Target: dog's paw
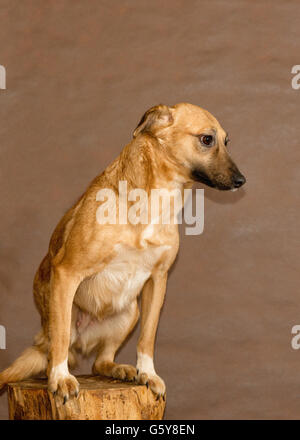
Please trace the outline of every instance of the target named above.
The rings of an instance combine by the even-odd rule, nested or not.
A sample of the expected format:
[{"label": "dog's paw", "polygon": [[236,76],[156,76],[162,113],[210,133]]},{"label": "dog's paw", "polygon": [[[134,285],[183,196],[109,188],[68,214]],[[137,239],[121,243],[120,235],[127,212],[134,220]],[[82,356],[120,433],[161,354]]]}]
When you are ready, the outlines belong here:
[{"label": "dog's paw", "polygon": [[62,399],[64,405],[70,398],[75,396],[77,399],[79,392],[79,384],[76,378],[72,375],[68,373],[69,374],[62,375],[50,374],[48,381],[48,390],[53,393],[54,397]]},{"label": "dog's paw", "polygon": [[123,380],[130,381],[134,381],[136,376],[137,376],[137,372],[136,368],[131,365],[123,364],[116,364],[112,369],[111,374],[113,378]]},{"label": "dog's paw", "polygon": [[142,371],[138,371],[137,377],[136,378],[136,382],[140,384],[145,385],[150,388],[152,392],[156,395],[157,400],[161,398],[162,397],[164,401],[166,397],[166,386],[162,378],[161,378],[156,374],[152,374],[146,373]]},{"label": "dog's paw", "polygon": [[98,374],[116,379],[128,381],[134,381],[136,376],[137,376],[137,372],[136,368],[131,365],[125,364],[120,364],[113,362],[103,361],[99,363],[95,363],[92,370],[94,374]]}]

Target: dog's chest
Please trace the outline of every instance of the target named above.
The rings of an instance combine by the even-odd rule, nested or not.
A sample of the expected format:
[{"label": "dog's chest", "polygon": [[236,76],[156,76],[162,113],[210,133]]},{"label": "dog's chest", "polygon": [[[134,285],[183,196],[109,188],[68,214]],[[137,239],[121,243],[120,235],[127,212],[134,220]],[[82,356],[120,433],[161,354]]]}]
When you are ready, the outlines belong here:
[{"label": "dog's chest", "polygon": [[120,311],[134,300],[140,292],[144,284],[151,274],[154,267],[162,256],[165,251],[169,249],[168,245],[156,246],[150,246],[142,250],[125,248],[123,245],[116,245],[115,249],[116,255],[102,271],[88,280],[85,280],[79,290],[78,294],[82,297],[82,290],[85,290],[88,295],[90,304],[100,312],[104,307],[109,305],[115,311]]}]

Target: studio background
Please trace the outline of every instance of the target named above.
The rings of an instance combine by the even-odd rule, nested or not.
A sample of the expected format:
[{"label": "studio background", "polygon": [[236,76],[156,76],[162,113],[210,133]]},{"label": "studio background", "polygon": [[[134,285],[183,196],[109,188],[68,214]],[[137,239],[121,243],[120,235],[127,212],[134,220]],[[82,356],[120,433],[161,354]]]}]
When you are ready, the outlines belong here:
[{"label": "studio background", "polygon": [[[299,112],[300,92],[291,88],[291,67],[300,63],[299,47],[300,29],[299,24],[300,4],[296,0],[258,1],[199,1],[193,0],[141,1],[0,0],[0,62],[7,71],[7,90],[0,90],[1,213],[0,221],[0,322],[7,330],[7,350],[0,350],[0,370],[4,369],[29,345],[40,326],[32,295],[32,282],[37,267],[46,253],[51,233],[63,214],[84,191],[91,180],[105,168],[131,139],[132,132],[145,110],[158,103],[174,104],[183,101],[200,105],[215,115],[230,135],[230,153],[247,179],[247,184],[237,193],[225,193],[205,188],[205,229],[201,236],[186,236],[182,226],[180,252],[169,279],[166,299],[160,321],[156,346],[156,370],[167,383],[167,402],[165,419],[300,418],[300,354],[291,348],[291,327],[300,323],[299,267],[299,183],[300,135]],[[121,361],[135,363],[135,347],[139,328],[118,356]],[[7,398],[5,393],[0,399],[0,418],[7,419]],[[80,371],[89,374],[91,362],[85,361]]]}]

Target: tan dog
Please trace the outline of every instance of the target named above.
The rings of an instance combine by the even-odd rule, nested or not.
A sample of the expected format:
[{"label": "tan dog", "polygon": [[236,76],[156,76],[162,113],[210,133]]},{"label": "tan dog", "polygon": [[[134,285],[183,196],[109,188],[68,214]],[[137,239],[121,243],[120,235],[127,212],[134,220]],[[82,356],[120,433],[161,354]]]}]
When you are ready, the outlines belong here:
[{"label": "tan dog", "polygon": [[[125,380],[134,380],[142,384],[147,384],[158,397],[165,395],[165,382],[156,374],[153,363],[154,343],[160,312],[165,296],[168,272],[177,254],[179,243],[177,225],[112,224],[100,225],[96,219],[96,212],[99,205],[95,198],[100,188],[111,188],[118,198],[118,181],[127,181],[128,188],[143,188],[151,196],[150,191],[154,188],[178,189],[182,192],[196,180],[221,190],[236,189],[246,182],[229,155],[226,146],[228,140],[225,132],[213,116],[199,107],[184,102],[171,107],[160,105],[152,108],[146,112],[134,132],[133,139],[124,149],[116,160],[98,177],[94,180],[79,201],[65,214],[52,235],[48,253],[41,263],[34,280],[34,297],[41,316],[42,329],[35,339],[34,345],[26,350],[12,365],[0,374],[0,387],[9,382],[16,381],[47,372],[49,390],[66,400],[78,394],[79,388],[76,378],[68,372],[68,366],[73,367],[76,362],[76,350],[86,355],[97,349],[97,355],[93,368],[94,373]],[[137,298],[142,290],[141,331],[137,348],[137,367],[114,363],[115,353],[136,325],[139,317]]]}]

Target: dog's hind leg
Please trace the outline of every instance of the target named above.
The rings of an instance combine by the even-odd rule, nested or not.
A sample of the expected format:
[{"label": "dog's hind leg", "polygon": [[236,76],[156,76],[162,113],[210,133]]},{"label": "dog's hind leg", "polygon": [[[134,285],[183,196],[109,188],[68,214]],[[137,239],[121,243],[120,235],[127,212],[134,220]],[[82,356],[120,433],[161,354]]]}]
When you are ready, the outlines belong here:
[{"label": "dog's hind leg", "polygon": [[93,373],[115,378],[116,379],[133,381],[137,375],[137,371],[134,366],[126,364],[119,364],[114,362],[115,354],[134,328],[139,318],[139,312],[137,302],[133,301],[127,309],[112,317],[105,319],[99,328],[100,332],[100,348],[97,357],[93,366]]},{"label": "dog's hind leg", "polygon": [[0,389],[4,387],[7,383],[11,382],[15,382],[42,374],[42,373],[46,373],[47,365],[47,344],[44,337],[42,332],[40,332],[35,339],[35,342],[33,346],[28,348],[6,369],[0,373]]}]

